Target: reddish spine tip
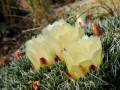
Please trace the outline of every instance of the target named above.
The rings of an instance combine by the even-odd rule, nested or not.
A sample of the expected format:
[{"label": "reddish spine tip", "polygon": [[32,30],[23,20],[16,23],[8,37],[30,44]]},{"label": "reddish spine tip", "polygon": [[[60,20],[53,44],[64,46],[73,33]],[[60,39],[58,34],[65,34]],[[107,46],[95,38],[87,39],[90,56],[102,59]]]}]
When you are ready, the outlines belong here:
[{"label": "reddish spine tip", "polygon": [[48,65],[47,60],[43,57],[41,58],[40,59],[40,64],[44,65]]},{"label": "reddish spine tip", "polygon": [[89,66],[89,70],[91,73],[92,70],[96,70],[98,68],[96,66],[92,65]]}]

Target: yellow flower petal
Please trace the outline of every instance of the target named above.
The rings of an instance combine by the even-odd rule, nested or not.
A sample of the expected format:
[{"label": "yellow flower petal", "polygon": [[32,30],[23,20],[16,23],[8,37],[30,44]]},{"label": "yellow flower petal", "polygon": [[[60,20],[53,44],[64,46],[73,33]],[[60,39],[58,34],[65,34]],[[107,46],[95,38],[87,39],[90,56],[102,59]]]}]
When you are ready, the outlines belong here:
[{"label": "yellow flower petal", "polygon": [[87,60],[85,61],[84,61],[80,63],[79,62],[79,67],[83,69],[83,74],[85,75],[88,71],[89,73],[89,67],[92,65],[94,65],[94,62],[91,60]]},{"label": "yellow flower petal", "polygon": [[71,72],[71,66],[74,65],[74,61],[73,61],[71,56],[69,52],[67,51],[62,51],[62,55],[65,61],[69,72]]},{"label": "yellow flower petal", "polygon": [[[72,75],[74,79],[79,79],[80,77],[84,77],[85,74],[85,71],[84,68],[74,65],[71,68],[72,68],[72,72],[71,73],[74,74],[74,75]],[[75,75],[75,74],[77,74]]]},{"label": "yellow flower petal", "polygon": [[26,49],[26,52],[28,53],[26,53],[32,64],[36,70],[38,70],[40,66],[39,62],[36,57],[37,56],[33,56],[35,55],[30,51]]},{"label": "yellow flower petal", "polygon": [[103,57],[103,53],[101,49],[101,48],[97,50],[96,50],[93,55],[92,58],[92,60],[96,66],[99,66],[102,62]]}]

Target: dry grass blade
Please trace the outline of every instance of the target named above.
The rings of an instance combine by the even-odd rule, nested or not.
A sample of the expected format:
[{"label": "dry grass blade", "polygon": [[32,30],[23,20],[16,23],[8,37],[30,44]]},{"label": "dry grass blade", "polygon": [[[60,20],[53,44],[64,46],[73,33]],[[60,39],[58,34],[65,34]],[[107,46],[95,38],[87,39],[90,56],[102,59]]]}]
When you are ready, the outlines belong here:
[{"label": "dry grass blade", "polygon": [[44,19],[46,23],[47,22],[48,22],[49,13],[48,15],[49,11],[49,1],[47,0],[21,0],[21,3],[24,3],[24,6],[28,6],[26,7],[29,11],[30,10],[31,13],[30,14],[32,17],[34,25],[34,27],[36,27],[40,25],[41,19]]},{"label": "dry grass blade", "polygon": [[38,27],[36,28],[29,29],[27,30],[23,30],[22,33],[24,33],[37,30],[43,29],[43,27]]}]

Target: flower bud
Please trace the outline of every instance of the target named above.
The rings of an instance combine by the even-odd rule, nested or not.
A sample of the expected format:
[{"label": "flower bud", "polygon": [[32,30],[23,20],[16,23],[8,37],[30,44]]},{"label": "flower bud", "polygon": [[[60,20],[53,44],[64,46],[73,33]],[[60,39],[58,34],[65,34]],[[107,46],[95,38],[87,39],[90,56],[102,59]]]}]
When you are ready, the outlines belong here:
[{"label": "flower bud", "polygon": [[93,29],[93,33],[97,36],[100,37],[103,33],[102,29],[101,31],[99,24],[98,26],[98,23],[94,22],[92,25]]}]

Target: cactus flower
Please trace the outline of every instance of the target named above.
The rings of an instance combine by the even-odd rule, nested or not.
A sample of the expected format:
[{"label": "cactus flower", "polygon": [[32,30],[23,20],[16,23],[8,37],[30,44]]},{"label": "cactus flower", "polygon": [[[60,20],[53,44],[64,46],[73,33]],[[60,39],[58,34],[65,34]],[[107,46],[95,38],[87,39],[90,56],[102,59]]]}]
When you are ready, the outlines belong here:
[{"label": "cactus flower", "polygon": [[42,34],[45,36],[47,36],[50,38],[46,39],[47,42],[51,42],[48,44],[53,48],[54,48],[53,50],[56,54],[61,60],[62,62],[63,60],[61,55],[61,51],[65,48],[68,46],[66,45],[68,45],[75,42],[84,35],[83,32],[84,34],[84,30],[80,30],[74,27],[67,23],[63,20],[59,20],[61,21],[55,22],[51,25],[49,25],[45,28],[42,30]]},{"label": "cactus flower", "polygon": [[65,39],[69,42],[76,40],[78,40],[79,37],[80,39],[83,35],[80,34],[84,31],[82,30],[76,29],[76,28],[67,23],[63,20],[59,20],[61,21],[56,22],[51,25],[49,25],[45,28],[42,30],[42,34],[45,35],[47,35],[48,37],[48,35],[53,37],[59,42],[60,40],[62,44],[66,42],[62,40]]},{"label": "cactus flower", "polygon": [[[26,46],[26,50],[25,48],[26,52],[26,53],[32,64],[37,71],[40,67],[41,66],[48,66],[52,64],[53,62],[54,64],[55,55],[52,50],[52,49],[45,40],[41,40],[40,38],[40,41],[37,37],[37,40],[34,36],[31,40],[27,41]],[[41,38],[43,38],[42,35]]]},{"label": "cactus flower", "polygon": [[83,36],[83,38],[78,40],[79,41],[75,43],[66,48],[66,50],[63,50],[62,53],[64,60],[66,63],[68,70],[68,72],[72,78],[76,79],[80,79],[78,78],[82,77],[88,72],[95,69],[99,68],[99,66],[102,62],[103,56],[102,48],[100,38],[95,36],[87,37],[89,36]]}]

